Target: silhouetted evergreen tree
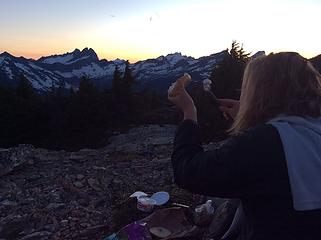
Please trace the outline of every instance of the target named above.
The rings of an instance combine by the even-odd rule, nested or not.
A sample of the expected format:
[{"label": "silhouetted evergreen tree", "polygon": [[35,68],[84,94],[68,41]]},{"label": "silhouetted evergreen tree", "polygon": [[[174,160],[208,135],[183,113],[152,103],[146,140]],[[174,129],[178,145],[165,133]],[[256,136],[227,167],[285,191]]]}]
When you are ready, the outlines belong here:
[{"label": "silhouetted evergreen tree", "polygon": [[31,84],[27,78],[22,74],[19,77],[18,85],[17,86],[16,90],[17,96],[22,98],[25,99],[29,99],[35,97],[35,92]]},{"label": "silhouetted evergreen tree", "polygon": [[249,53],[246,53],[243,48],[238,42],[234,41],[233,40],[231,48],[228,54],[226,54],[222,61],[216,65],[213,69],[211,74],[210,79],[213,83],[212,88],[213,92],[220,98],[226,98],[239,99],[240,95],[240,90],[241,88],[243,75],[246,64],[249,58]]},{"label": "silhouetted evergreen tree", "polygon": [[60,80],[58,84],[57,93],[56,93],[58,97],[64,97],[62,96],[66,95],[67,91],[66,90],[66,85],[65,81],[61,80]]},{"label": "silhouetted evergreen tree", "polygon": [[116,64],[113,76],[112,85],[112,90],[113,94],[117,96],[121,95],[122,91],[122,81],[121,74],[117,65]]},{"label": "silhouetted evergreen tree", "polygon": [[69,90],[69,96],[73,96],[75,93],[74,89],[72,88],[74,87],[70,87]]},{"label": "silhouetted evergreen tree", "polygon": [[[243,75],[245,67],[249,58],[249,54],[244,51],[243,46],[233,40],[230,51],[227,51],[222,61],[217,64],[213,69],[211,73],[210,80],[212,80],[212,90],[218,98],[224,98],[239,99]],[[205,140],[209,140],[215,137],[221,138],[226,134],[225,130],[230,126],[230,122],[226,121],[221,112],[218,108],[214,106],[209,95],[203,91],[202,86],[194,92],[195,101],[198,111],[198,118]]]},{"label": "silhouetted evergreen tree", "polygon": [[95,95],[97,92],[97,90],[94,85],[87,76],[83,76],[80,81],[78,94],[83,95]]},{"label": "silhouetted evergreen tree", "polygon": [[134,76],[133,78],[131,70],[129,66],[129,60],[128,62],[127,60],[125,69],[122,84],[123,82],[123,93],[125,96],[129,96],[132,92],[133,84],[134,86],[135,81]]}]

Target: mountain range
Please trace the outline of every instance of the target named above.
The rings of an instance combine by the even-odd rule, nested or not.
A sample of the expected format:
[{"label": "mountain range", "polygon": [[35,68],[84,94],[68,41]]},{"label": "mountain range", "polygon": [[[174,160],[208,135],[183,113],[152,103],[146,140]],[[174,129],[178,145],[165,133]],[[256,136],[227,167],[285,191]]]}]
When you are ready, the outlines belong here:
[{"label": "mountain range", "polygon": [[[14,86],[18,83],[20,74],[23,74],[38,92],[44,92],[48,91],[53,87],[59,87],[62,83],[66,89],[72,88],[77,89],[82,76],[87,76],[98,88],[110,88],[112,81],[116,65],[117,65],[122,73],[125,69],[126,61],[119,59],[113,61],[109,61],[105,59],[100,60],[94,50],[90,48],[85,48],[82,50],[76,49],[72,52],[70,52],[60,55],[55,55],[43,57],[37,60],[20,57],[16,57],[7,52],[0,53],[0,85],[5,85]],[[227,54],[227,50],[221,52],[198,58],[183,55],[180,53],[173,53],[153,59],[149,59],[130,64],[130,68],[134,77],[137,81],[136,88],[140,89],[149,88],[161,93],[164,92],[173,81],[186,72],[190,74],[195,82],[205,79],[209,76],[214,66]],[[317,64],[320,71],[320,61],[321,55],[310,60]]]},{"label": "mountain range", "polygon": [[[113,61],[109,61],[105,59],[100,60],[94,50],[90,48],[86,48],[82,50],[76,49],[72,52],[59,55],[54,55],[41,58],[37,60],[20,57],[16,57],[6,52],[0,53],[0,84],[13,86],[17,84],[19,80],[19,76],[22,74],[27,78],[35,89],[40,92],[45,92],[50,90],[52,86],[58,87],[63,81],[65,88],[77,88],[81,77],[86,75],[98,88],[110,88],[116,64],[123,73],[127,61],[119,59]],[[224,56],[227,52],[223,51],[218,53],[203,57],[197,59],[189,56],[185,56],[180,53],[173,53],[153,59],[149,59],[130,64],[131,71],[138,84],[139,88],[150,88],[160,92],[167,89],[170,84],[185,72],[190,73],[195,81],[198,81],[208,77],[212,69]]]}]

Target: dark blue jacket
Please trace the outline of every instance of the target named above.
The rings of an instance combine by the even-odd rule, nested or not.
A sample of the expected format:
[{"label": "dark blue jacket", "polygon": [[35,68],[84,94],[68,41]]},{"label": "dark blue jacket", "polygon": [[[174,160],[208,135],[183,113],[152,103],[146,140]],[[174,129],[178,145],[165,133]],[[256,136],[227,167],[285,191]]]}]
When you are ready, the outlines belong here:
[{"label": "dark blue jacket", "polygon": [[184,120],[178,128],[175,137],[172,159],[175,181],[177,185],[191,192],[215,197],[232,198],[238,198],[242,201],[247,222],[251,229],[252,234],[248,239],[259,240],[311,240],[321,240],[321,210],[301,211],[294,210],[285,158],[281,140],[277,130],[272,125],[263,124],[251,129],[239,136],[231,137],[221,148],[211,151],[204,151],[201,145],[200,130],[199,126],[192,120]]}]

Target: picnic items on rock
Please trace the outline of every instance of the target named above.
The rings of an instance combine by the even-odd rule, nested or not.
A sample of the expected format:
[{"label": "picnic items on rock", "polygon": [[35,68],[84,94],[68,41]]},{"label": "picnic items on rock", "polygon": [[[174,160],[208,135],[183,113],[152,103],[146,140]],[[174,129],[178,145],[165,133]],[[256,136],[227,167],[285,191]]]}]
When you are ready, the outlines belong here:
[{"label": "picnic items on rock", "polygon": [[[239,230],[231,225],[234,221],[236,209],[238,208],[239,201],[229,200],[218,201],[217,199],[213,199],[213,201],[206,201],[205,203],[194,208],[183,204],[178,204],[174,207],[162,208],[156,210],[145,218],[146,213],[136,209],[135,205],[136,201],[131,197],[126,210],[126,205],[123,205],[122,210],[130,212],[134,211],[137,215],[130,216],[133,222],[129,224],[127,220],[126,226],[116,233],[115,233],[104,239],[105,240],[122,240],[126,239],[131,240],[138,240],[163,239],[167,240],[176,239],[205,239],[222,240],[223,235],[233,236]],[[203,220],[206,215],[206,221],[198,222],[196,216],[201,213],[199,220]]]},{"label": "picnic items on rock", "polygon": [[206,203],[203,204],[196,207],[194,213],[194,220],[195,224],[200,226],[202,225],[206,225],[210,223],[213,217],[214,212],[214,208],[212,205],[212,200],[207,200]]},{"label": "picnic items on rock", "polygon": [[152,235],[162,239],[165,238],[169,237],[171,234],[171,233],[168,229],[161,227],[153,227],[149,229],[149,230]]},{"label": "picnic items on rock", "polygon": [[156,205],[158,205],[158,206],[166,204],[169,200],[170,197],[168,193],[163,191],[159,192],[157,192],[152,195],[152,196],[150,197],[156,201]]},{"label": "picnic items on rock", "polygon": [[136,197],[137,198],[141,196],[147,196],[149,195],[141,191],[137,191],[135,192],[131,195],[129,196],[132,197]]},{"label": "picnic items on rock", "polygon": [[146,223],[145,227],[146,227],[153,236],[163,239],[172,239],[191,236],[196,233],[198,227],[193,225],[193,221],[188,215],[185,208],[175,207],[161,209],[156,211],[152,214],[145,218],[140,221],[142,223]]},{"label": "picnic items on rock", "polygon": [[187,217],[185,208],[175,207],[170,208],[162,209],[156,211],[150,215],[143,219],[130,224],[124,227],[118,232],[111,235],[103,239],[106,240],[150,240],[155,238],[158,239],[164,239],[166,240],[184,237],[192,236],[196,234],[198,227],[194,226],[191,220]]},{"label": "picnic items on rock", "polygon": [[148,231],[146,229],[144,225],[146,225],[138,222],[135,222],[128,225],[123,228],[117,233],[115,233],[103,239],[104,240],[151,240],[152,238]]},{"label": "picnic items on rock", "polygon": [[145,193],[141,191],[138,191],[134,193],[129,197],[136,197],[137,199],[137,209],[138,209],[144,212],[151,212],[153,209],[155,205],[160,206],[166,204],[169,200],[170,197],[168,193],[163,191],[152,194],[151,197],[148,197],[148,194]]},{"label": "picnic items on rock", "polygon": [[151,212],[156,204],[156,201],[153,199],[146,196],[139,196],[141,197],[137,197],[137,209],[138,209],[144,212]]}]

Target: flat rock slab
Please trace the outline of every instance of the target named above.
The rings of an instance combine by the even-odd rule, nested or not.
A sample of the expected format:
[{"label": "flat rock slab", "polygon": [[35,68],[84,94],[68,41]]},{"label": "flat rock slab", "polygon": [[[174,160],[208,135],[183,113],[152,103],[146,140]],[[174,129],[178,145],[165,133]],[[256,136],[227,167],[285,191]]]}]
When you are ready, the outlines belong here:
[{"label": "flat rock slab", "polygon": [[0,177],[5,175],[20,167],[25,164],[29,163],[33,163],[34,152],[34,148],[32,146],[28,145],[21,145],[17,147],[9,149],[0,149]]}]

